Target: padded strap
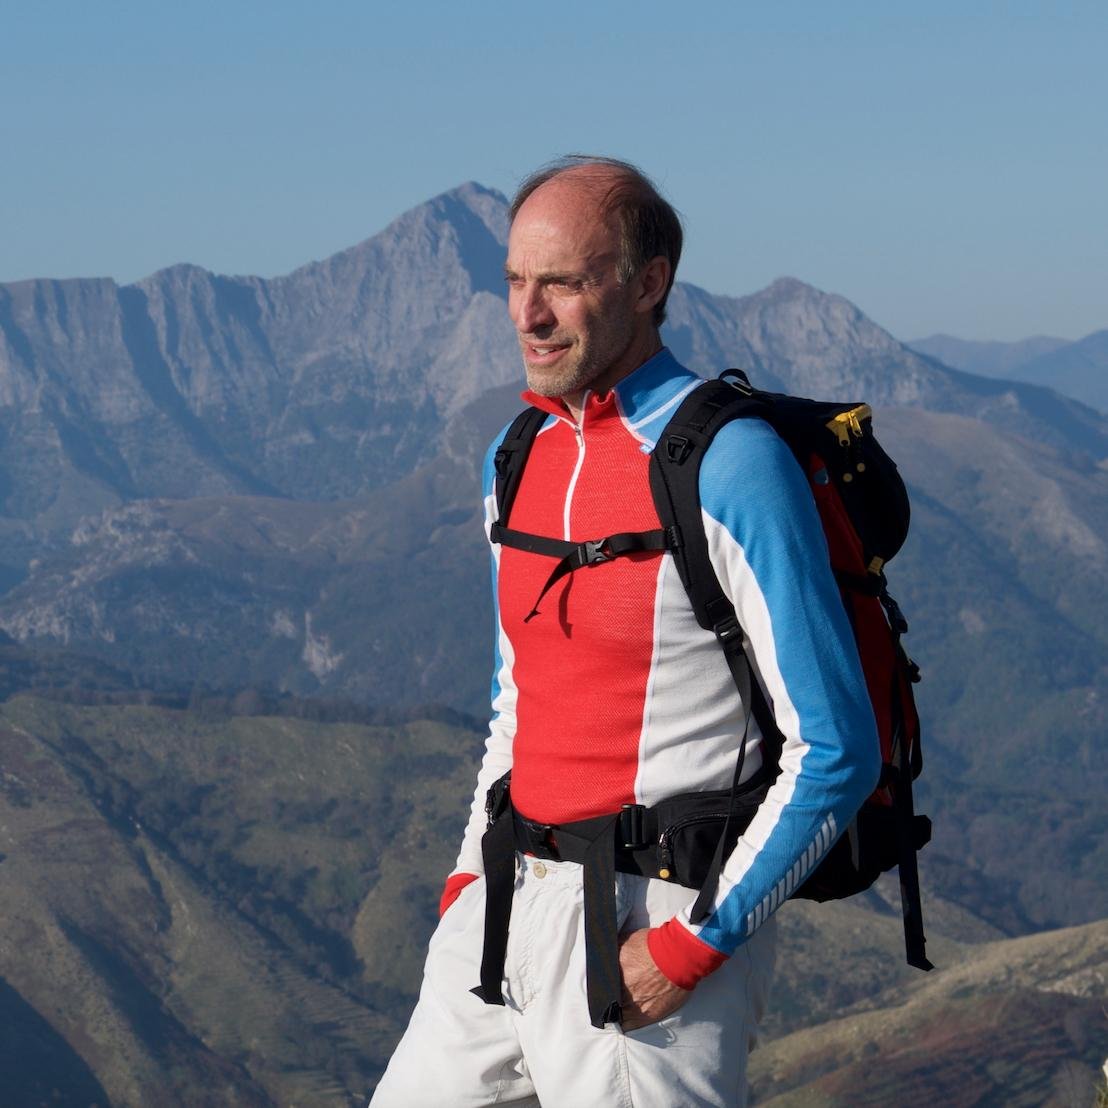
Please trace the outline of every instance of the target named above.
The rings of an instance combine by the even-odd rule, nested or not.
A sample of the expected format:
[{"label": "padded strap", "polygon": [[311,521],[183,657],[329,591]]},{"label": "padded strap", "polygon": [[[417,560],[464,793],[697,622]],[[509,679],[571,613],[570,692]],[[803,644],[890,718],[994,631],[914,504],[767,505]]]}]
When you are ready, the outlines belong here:
[{"label": "padded strap", "polygon": [[721,379],[702,383],[684,399],[665,429],[651,456],[650,480],[654,501],[663,527],[675,526],[683,539],[683,545],[675,554],[675,562],[700,627],[715,631],[723,645],[726,635],[737,633],[740,643],[742,636],[733,606],[722,590],[711,562],[701,514],[699,475],[704,455],[719,428],[733,419],[764,414],[765,403]]},{"label": "padded strap", "polygon": [[529,407],[520,413],[511,424],[494,456],[494,462],[496,475],[495,490],[499,521],[507,523],[527,459],[537,433],[547,418],[547,414],[534,407]]}]

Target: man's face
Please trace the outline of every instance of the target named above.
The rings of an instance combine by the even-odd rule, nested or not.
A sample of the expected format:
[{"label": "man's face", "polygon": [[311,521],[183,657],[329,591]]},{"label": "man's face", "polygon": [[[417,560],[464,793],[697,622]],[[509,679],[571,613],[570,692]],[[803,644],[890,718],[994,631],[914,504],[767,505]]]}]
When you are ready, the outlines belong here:
[{"label": "man's face", "polygon": [[568,175],[543,184],[525,201],[511,227],[506,268],[509,313],[519,337],[529,388],[546,397],[575,396],[589,388],[606,389],[639,364],[646,318],[635,310],[634,280],[625,286],[618,280],[619,234],[615,221],[604,219],[599,209],[599,190]]}]

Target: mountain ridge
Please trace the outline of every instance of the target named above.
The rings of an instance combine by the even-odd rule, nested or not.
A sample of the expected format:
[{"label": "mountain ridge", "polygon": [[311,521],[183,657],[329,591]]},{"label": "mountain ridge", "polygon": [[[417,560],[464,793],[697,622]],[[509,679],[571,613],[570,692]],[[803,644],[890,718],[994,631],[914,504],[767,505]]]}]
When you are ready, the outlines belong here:
[{"label": "mountain ridge", "polygon": [[1095,332],[1073,341],[1046,336],[1035,336],[1012,343],[969,341],[941,334],[907,342],[907,346],[961,370],[986,376],[1002,377],[1051,388],[1102,412],[1108,411],[1108,329]]},{"label": "mountain ridge", "polygon": [[953,367],[988,376],[1010,376],[1012,371],[1032,358],[1070,344],[1071,340],[1049,335],[1035,335],[1009,342],[994,340],[970,340],[944,333],[936,333],[922,338],[906,340],[905,345],[920,352],[936,358]]},{"label": "mountain ridge", "polygon": [[[54,438],[70,464],[108,500],[145,495],[187,495],[180,478],[184,457],[200,493],[272,493],[301,498],[344,497],[395,475],[418,454],[418,436],[487,390],[517,379],[519,356],[503,306],[502,257],[506,236],[506,204],[501,194],[470,182],[409,210],[376,234],[345,250],[275,278],[223,276],[185,262],[121,287],[108,278],[29,281],[0,286],[0,406],[41,422],[20,444],[42,453],[42,440]],[[677,355],[707,374],[739,359],[766,385],[814,396],[852,385],[874,403],[941,405],[956,411],[976,402],[977,413],[1035,434],[1056,423],[1055,439],[1082,440],[1095,452],[1108,453],[1108,436],[1089,427],[1088,417],[1058,404],[1047,422],[1037,416],[1038,397],[956,378],[947,367],[915,355],[843,298],[785,276],[744,297],[717,296],[681,283],[675,287],[666,335]],[[171,462],[133,440],[163,443]],[[27,519],[26,505],[9,505],[17,515]]]}]

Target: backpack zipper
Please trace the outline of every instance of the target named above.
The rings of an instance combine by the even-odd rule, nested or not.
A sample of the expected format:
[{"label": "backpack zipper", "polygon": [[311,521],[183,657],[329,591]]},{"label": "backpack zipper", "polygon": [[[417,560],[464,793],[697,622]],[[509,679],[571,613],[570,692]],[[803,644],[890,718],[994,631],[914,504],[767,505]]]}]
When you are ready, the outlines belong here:
[{"label": "backpack zipper", "polygon": [[845,447],[850,445],[852,437],[860,439],[864,434],[863,421],[872,420],[872,410],[868,404],[862,404],[846,411],[836,414],[826,425],[835,435],[841,445]]},{"label": "backpack zipper", "polygon": [[713,821],[726,820],[727,812],[705,813],[680,819],[665,828],[659,837],[658,844],[662,859],[662,865],[657,876],[663,879],[670,879],[673,875],[673,867],[674,863],[671,839],[677,832],[695,824]]},{"label": "backpack zipper", "polygon": [[865,471],[865,465],[862,454],[862,440],[865,434],[864,422],[872,420],[872,410],[868,404],[862,404],[833,416],[826,426],[836,437],[840,445],[846,452],[846,465],[841,479],[847,484],[854,480],[854,472],[861,473]]}]

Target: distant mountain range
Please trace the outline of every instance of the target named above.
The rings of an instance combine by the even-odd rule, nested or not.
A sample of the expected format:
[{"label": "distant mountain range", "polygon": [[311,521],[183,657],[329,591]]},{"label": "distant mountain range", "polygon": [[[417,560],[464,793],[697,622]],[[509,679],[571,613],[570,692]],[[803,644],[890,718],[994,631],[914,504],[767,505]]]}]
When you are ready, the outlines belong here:
[{"label": "distant mountain range", "polygon": [[[281,278],[222,277],[191,266],[173,266],[131,286],[104,279],[19,282],[0,286],[0,519],[0,561],[10,580],[18,578],[44,539],[66,539],[76,520],[136,499],[236,495],[331,501],[358,496],[404,476],[435,455],[444,422],[490,389],[519,380],[519,356],[504,310],[502,272],[507,210],[502,196],[471,183],[417,207],[362,244]],[[686,284],[676,288],[666,338],[679,357],[708,373],[737,360],[766,385],[834,395],[853,388],[877,404],[918,406],[970,415],[1049,441],[1105,454],[1104,420],[1028,387],[971,379],[905,348],[844,300],[786,278],[749,298],[720,297]]]},{"label": "distant mountain range", "polygon": [[[489,599],[476,473],[485,445],[519,406],[519,357],[502,298],[506,205],[501,195],[471,183],[417,207],[359,246],[275,280],[222,277],[178,266],[126,288],[107,281],[31,281],[0,287],[0,426],[0,556],[10,588],[0,599],[0,629],[28,649],[82,656],[141,687],[178,691],[251,688],[393,706],[448,705],[479,717],[487,711]],[[912,539],[891,569],[927,679],[921,688],[935,775],[963,783],[936,796],[985,834],[981,884],[966,891],[1011,932],[1108,915],[1108,885],[1095,878],[1108,841],[1082,860],[1051,855],[1054,825],[1033,810],[1014,850],[995,842],[995,798],[970,799],[969,781],[1019,789],[1029,763],[1048,765],[1069,826],[1085,826],[1090,789],[1108,788],[1108,772],[1092,754],[1104,731],[1107,636],[1108,419],[1048,388],[965,373],[905,347],[842,298],[784,278],[747,298],[720,297],[685,283],[674,288],[665,338],[678,357],[705,374],[739,364],[762,386],[815,396],[858,397],[879,407],[878,428],[904,469],[916,504]],[[940,830],[936,844],[956,856],[962,847]],[[1008,889],[998,902],[991,880]]]},{"label": "distant mountain range", "polygon": [[[148,995],[170,998],[156,1026],[167,1051],[134,1035],[123,1013],[97,1050],[120,1051],[157,1077],[159,1057],[172,1057],[204,1088],[238,1088],[244,1103],[278,1101],[341,1079],[355,1093],[371,1078],[411,991],[414,960],[367,920],[403,910],[415,934],[430,923],[438,874],[405,903],[406,857],[378,873],[361,849],[340,854],[349,868],[333,873],[316,853],[281,862],[282,844],[309,832],[313,814],[271,783],[312,763],[322,735],[289,723],[208,736],[177,782],[159,775],[157,762],[190,737],[215,693],[260,703],[282,694],[406,710],[442,704],[479,717],[487,712],[490,606],[476,472],[487,442],[518,408],[521,373],[501,280],[507,221],[505,198],[472,182],[415,208],[365,243],[281,278],[225,277],[178,265],[127,287],[103,279],[0,284],[0,632],[0,685],[136,701],[170,695],[198,709],[175,716],[11,710],[4,783],[16,816],[40,773],[61,829],[107,820],[119,853],[118,896],[135,886],[141,919],[171,930],[133,961],[109,910],[98,903],[62,904],[35,875],[47,855],[0,868],[15,896],[31,895],[44,958],[66,968],[28,1003],[41,1013],[95,965],[105,981],[141,980]],[[1108,917],[1108,768],[1101,756],[1108,692],[1108,418],[1042,383],[985,376],[946,364],[958,351],[904,346],[844,299],[787,277],[750,296],[732,299],[681,283],[674,289],[664,338],[680,359],[706,375],[739,364],[763,387],[873,403],[878,433],[902,468],[913,496],[913,534],[889,575],[913,627],[907,643],[924,670],[925,763],[920,806],[936,818],[935,840],[924,855],[924,878],[949,938],[998,939]],[[277,1020],[251,1055],[242,1027],[219,1024],[219,988],[189,955],[193,925],[218,946],[232,931],[245,946],[225,963],[229,981],[246,982],[273,941],[295,952],[295,966],[252,991],[244,1020],[267,1005],[308,1003],[323,1028],[335,1016],[374,1038],[374,1060],[357,1059],[343,1034],[323,1032],[297,1056],[301,1078],[271,1073],[287,1025]],[[412,795],[405,756],[460,806],[480,737],[437,732],[404,738],[329,733],[325,742],[383,743],[390,760],[358,764],[357,781],[383,776],[372,803],[395,815],[407,852],[429,841],[447,858],[445,822]],[[234,743],[264,733],[280,763],[271,774],[236,766]],[[1079,348],[1096,360],[1096,334],[1078,345],[1023,347],[1011,373]],[[337,839],[366,832],[338,798]],[[0,981],[0,1019],[30,994]],[[353,1000],[339,986],[354,966],[362,975]],[[221,1044],[211,1057],[189,1045],[191,1034]],[[75,1081],[99,1081],[71,1057]],[[766,1078],[775,1094],[800,1079]],[[465,743],[465,759],[447,757],[450,742]],[[1071,1008],[1061,1002],[1048,1018],[1064,1023]]]},{"label": "distant mountain range", "polygon": [[1037,336],[1011,343],[970,341],[940,334],[908,342],[909,347],[957,368],[982,375],[1009,378],[1049,387],[1102,411],[1108,411],[1108,330],[1100,330],[1076,342],[1045,336]]}]

